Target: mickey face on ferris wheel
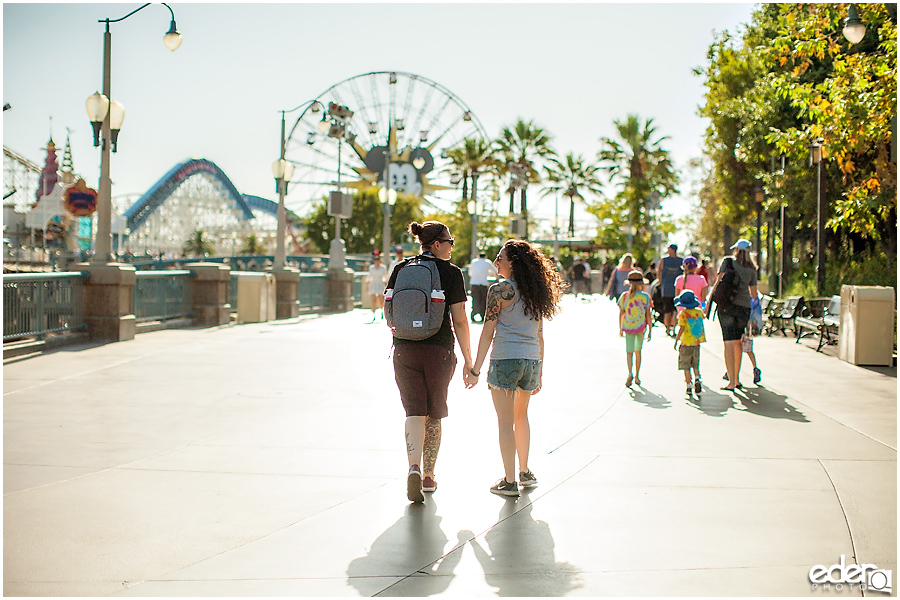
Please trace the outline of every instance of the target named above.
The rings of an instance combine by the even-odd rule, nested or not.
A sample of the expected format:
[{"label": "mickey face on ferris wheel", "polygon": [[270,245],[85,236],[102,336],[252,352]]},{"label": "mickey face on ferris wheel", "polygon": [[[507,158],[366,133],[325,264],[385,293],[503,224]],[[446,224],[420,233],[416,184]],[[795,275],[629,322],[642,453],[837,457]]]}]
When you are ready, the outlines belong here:
[{"label": "mickey face on ferris wheel", "polygon": [[[424,176],[434,168],[433,160],[429,152],[424,148],[406,149],[399,156],[402,160],[396,160],[396,154],[391,161],[388,173],[390,180],[390,188],[400,192],[416,196],[422,196],[423,190]],[[366,167],[370,172],[379,174],[378,187],[384,187],[385,158],[386,150],[384,146],[372,148],[365,156],[364,160]],[[402,159],[407,156],[411,158],[409,162]]]}]

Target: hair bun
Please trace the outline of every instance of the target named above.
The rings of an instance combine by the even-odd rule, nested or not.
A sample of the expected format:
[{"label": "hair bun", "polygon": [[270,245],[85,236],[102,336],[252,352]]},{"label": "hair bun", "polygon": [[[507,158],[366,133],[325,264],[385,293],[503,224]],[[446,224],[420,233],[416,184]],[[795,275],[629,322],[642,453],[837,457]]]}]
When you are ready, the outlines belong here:
[{"label": "hair bun", "polygon": [[408,231],[415,236],[419,237],[423,231],[423,226],[417,222],[413,221],[408,227]]}]

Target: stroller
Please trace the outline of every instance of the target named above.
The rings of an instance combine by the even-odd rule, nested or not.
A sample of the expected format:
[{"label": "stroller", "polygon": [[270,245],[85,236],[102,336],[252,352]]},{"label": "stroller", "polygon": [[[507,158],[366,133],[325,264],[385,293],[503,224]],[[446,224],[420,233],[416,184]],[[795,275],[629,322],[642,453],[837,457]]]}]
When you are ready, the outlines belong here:
[{"label": "stroller", "polygon": [[653,324],[658,323],[664,323],[664,315],[659,309],[661,305],[662,296],[659,284],[660,282],[657,277],[650,285],[648,292],[651,298]]}]

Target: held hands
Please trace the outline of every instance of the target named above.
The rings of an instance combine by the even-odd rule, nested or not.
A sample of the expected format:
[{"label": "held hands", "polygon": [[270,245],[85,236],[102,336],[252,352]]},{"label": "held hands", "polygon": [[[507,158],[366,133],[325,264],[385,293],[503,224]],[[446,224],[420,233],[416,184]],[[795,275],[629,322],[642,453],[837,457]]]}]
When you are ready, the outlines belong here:
[{"label": "held hands", "polygon": [[464,381],[466,389],[470,389],[476,386],[478,384],[480,372],[478,376],[474,374],[473,369],[471,365],[466,365],[464,373]]}]

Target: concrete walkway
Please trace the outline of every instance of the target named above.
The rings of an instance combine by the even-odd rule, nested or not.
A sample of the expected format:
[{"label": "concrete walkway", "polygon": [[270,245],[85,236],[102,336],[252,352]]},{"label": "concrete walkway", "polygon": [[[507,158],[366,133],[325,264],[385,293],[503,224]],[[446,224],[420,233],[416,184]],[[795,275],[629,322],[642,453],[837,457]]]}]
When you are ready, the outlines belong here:
[{"label": "concrete walkway", "polygon": [[[859,368],[780,336],[755,341],[765,387],[755,387],[745,365],[743,394],[719,392],[724,369],[718,323],[710,323],[700,362],[706,388],[699,404],[686,401],[676,353],[660,328],[645,348],[641,388],[625,389],[624,343],[616,334],[616,308],[604,298],[585,303],[568,296],[561,315],[545,326],[547,354],[543,391],[531,402],[532,467],[541,484],[515,502],[491,495],[487,488],[502,475],[493,407],[485,385],[465,391],[460,373],[451,386],[450,409],[437,468],[439,490],[422,505],[410,505],[405,498],[404,417],[391,371],[389,332],[366,311],[206,330],[173,330],[149,333],[125,343],[70,348],[4,364],[4,595],[296,596],[860,596],[860,589],[813,590],[807,574],[814,565],[867,563],[897,571],[897,370]],[[473,346],[481,327],[472,326]]]}]

